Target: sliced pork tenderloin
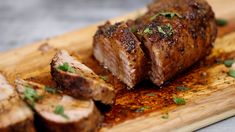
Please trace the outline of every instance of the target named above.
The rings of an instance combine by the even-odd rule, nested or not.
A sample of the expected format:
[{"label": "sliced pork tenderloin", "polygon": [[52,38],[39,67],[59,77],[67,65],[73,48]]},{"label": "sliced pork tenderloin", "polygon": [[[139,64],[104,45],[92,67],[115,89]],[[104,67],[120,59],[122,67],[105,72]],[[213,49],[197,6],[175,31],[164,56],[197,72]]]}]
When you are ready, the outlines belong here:
[{"label": "sliced pork tenderloin", "polygon": [[35,132],[34,123],[34,118],[33,113],[29,107],[21,100],[17,92],[14,87],[9,84],[3,75],[0,74],[0,132]]},{"label": "sliced pork tenderloin", "polygon": [[52,60],[51,65],[51,74],[53,78],[61,88],[63,92],[76,98],[82,97],[94,99],[96,101],[100,101],[105,104],[113,104],[114,102],[115,96],[115,92],[112,86],[112,85],[106,83],[102,78],[97,75],[89,68],[71,56],[70,57],[69,52],[63,50],[58,52]]},{"label": "sliced pork tenderloin", "polygon": [[32,108],[37,114],[39,118],[40,122],[43,127],[45,131],[58,132],[72,132],[76,131],[83,132],[97,131],[99,123],[100,123],[101,116],[94,103],[92,100],[76,99],[70,96],[62,94],[62,92],[44,85],[32,82],[18,79],[16,82],[17,89],[21,96]]}]

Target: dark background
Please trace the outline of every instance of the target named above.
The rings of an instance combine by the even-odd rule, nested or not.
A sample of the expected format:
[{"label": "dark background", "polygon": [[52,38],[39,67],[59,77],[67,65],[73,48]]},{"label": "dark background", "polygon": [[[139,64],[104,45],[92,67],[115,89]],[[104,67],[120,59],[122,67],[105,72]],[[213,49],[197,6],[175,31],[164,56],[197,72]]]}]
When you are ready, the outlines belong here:
[{"label": "dark background", "polygon": [[[65,33],[88,25],[96,22],[123,15],[127,13],[143,7],[152,0],[0,0],[0,52],[4,51],[37,41]],[[235,131],[235,117],[234,117],[202,129],[198,131],[202,132],[230,132]]]}]

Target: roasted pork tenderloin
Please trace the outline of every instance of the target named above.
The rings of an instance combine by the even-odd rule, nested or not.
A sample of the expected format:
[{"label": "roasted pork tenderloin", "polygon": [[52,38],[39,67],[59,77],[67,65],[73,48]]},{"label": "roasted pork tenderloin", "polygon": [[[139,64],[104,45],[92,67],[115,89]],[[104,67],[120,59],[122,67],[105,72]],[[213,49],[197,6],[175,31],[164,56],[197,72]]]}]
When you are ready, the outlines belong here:
[{"label": "roasted pork tenderloin", "polygon": [[29,107],[21,100],[17,92],[14,87],[9,84],[3,75],[0,74],[0,132],[35,132],[34,123],[34,118],[33,113]]},{"label": "roasted pork tenderloin", "polygon": [[[128,26],[123,26],[127,29],[129,28],[135,34],[129,33],[135,41],[128,41],[124,34],[121,24],[119,23],[112,25],[108,23],[100,27],[94,37],[93,48],[93,52],[96,59],[110,70],[113,74],[121,79],[127,85],[132,87],[137,83],[131,83],[125,80],[131,80],[136,76],[131,76],[131,74],[122,74],[125,73],[132,73],[130,68],[125,67],[121,64],[127,64],[124,62],[131,62],[132,58],[139,64],[133,66],[139,67],[134,75],[140,75],[137,80],[141,80],[147,76],[150,78],[153,83],[159,86],[168,80],[172,79],[177,74],[188,68],[201,59],[210,53],[217,34],[217,30],[214,13],[208,3],[203,0],[156,0],[155,2],[149,5],[147,13],[135,20],[126,21]],[[129,48],[132,49],[138,48],[139,54],[133,50],[133,54],[125,58],[119,53],[124,51],[119,47],[124,47],[122,41],[131,42],[138,42],[136,43],[130,43],[136,48]],[[130,44],[126,47],[132,47]],[[150,64],[150,68],[148,68],[148,64]]]},{"label": "roasted pork tenderloin", "polygon": [[137,30],[135,34],[143,43],[147,50],[146,52],[151,60],[151,70],[149,75],[152,82],[158,85],[162,85],[166,81],[172,78],[177,74],[191,66],[196,62],[204,57],[209,54],[213,46],[212,45],[215,40],[217,33],[217,29],[215,21],[215,16],[211,8],[207,2],[203,0],[159,0],[149,6],[149,11],[143,16],[136,20],[135,25]]},{"label": "roasted pork tenderloin", "polygon": [[43,131],[58,132],[73,132],[77,131],[82,132],[86,132],[97,131],[99,124],[101,120],[101,116],[94,103],[91,99],[86,100],[82,99],[76,99],[70,96],[62,94],[62,92],[57,90],[57,89],[46,86],[36,83],[19,79],[15,81],[17,89],[21,96],[36,113],[37,113],[40,124]]},{"label": "roasted pork tenderloin", "polygon": [[93,54],[94,56],[103,66],[108,68],[112,73],[114,75],[122,81],[130,88],[134,87],[134,86],[146,77],[147,61],[147,60],[142,49],[141,48],[141,44],[136,37],[132,32],[132,31],[136,29],[130,29],[127,25],[127,24],[123,22],[117,23],[113,25],[112,26],[110,22],[108,22],[101,26],[99,27],[94,37],[93,44]]},{"label": "roasted pork tenderloin", "polygon": [[114,103],[115,95],[116,95],[112,85],[106,83],[101,77],[97,75],[89,68],[71,56],[69,54],[67,51],[62,50],[57,53],[52,60],[51,65],[51,74],[53,78],[57,83],[60,87],[63,92],[76,98],[82,97],[86,98],[93,99],[96,101],[99,101],[105,104],[112,104]]}]

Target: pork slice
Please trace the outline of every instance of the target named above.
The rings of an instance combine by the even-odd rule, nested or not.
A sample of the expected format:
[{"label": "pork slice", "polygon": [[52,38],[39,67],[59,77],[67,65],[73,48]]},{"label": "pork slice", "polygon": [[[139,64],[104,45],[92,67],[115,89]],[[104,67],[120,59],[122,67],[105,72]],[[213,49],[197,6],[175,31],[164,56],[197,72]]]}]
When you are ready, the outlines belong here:
[{"label": "pork slice", "polygon": [[[82,96],[82,97],[94,99],[96,101],[100,101],[105,104],[113,104],[114,102],[115,96],[115,92],[112,86],[104,81],[103,79],[96,74],[89,68],[71,56],[70,56],[68,52],[64,50],[58,52],[52,60],[51,65],[51,74],[53,78],[61,88],[63,92],[76,98]],[[63,65],[67,64],[69,68],[75,70],[73,71],[69,71],[62,69],[62,70],[58,67],[65,66]]]},{"label": "pork slice", "polygon": [[136,37],[131,31],[135,29],[130,29],[127,25],[126,23],[122,22],[111,25],[109,21],[104,25],[99,27],[99,28],[94,37],[93,46],[93,54],[94,56],[103,66],[108,68],[112,73],[114,75],[127,85],[130,88],[134,87],[135,85],[145,78],[146,74],[147,73],[145,69],[147,69],[147,61],[143,51],[141,48],[141,44]]},{"label": "pork slice", "polygon": [[76,131],[83,132],[97,131],[97,126],[99,125],[101,117],[100,113],[97,109],[93,101],[89,99],[88,100],[80,99],[76,99],[70,96],[62,94],[62,92],[44,85],[28,81],[23,80],[19,79],[15,81],[18,91],[20,95],[37,114],[39,118],[41,124],[46,131],[59,132],[72,132]]},{"label": "pork slice", "polygon": [[35,130],[33,120],[34,120],[33,113],[29,107],[20,99],[14,87],[11,86],[7,81],[4,76],[0,74],[0,131],[3,132],[35,132]]}]

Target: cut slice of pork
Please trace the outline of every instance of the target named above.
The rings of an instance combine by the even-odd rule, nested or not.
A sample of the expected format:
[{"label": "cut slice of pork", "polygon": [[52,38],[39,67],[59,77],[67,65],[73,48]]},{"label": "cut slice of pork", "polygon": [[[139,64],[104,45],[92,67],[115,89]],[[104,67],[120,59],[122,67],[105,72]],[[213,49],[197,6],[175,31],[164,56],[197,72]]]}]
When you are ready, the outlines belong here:
[{"label": "cut slice of pork", "polygon": [[37,83],[21,80],[19,78],[16,82],[17,89],[23,99],[32,107],[39,117],[40,122],[44,127],[47,131],[58,132],[72,132],[76,131],[83,132],[96,131],[98,126],[100,122],[100,114],[95,105],[93,101],[91,100],[76,99],[70,96],[62,94],[61,91],[57,91],[55,88],[51,88]]},{"label": "cut slice of pork", "polygon": [[51,65],[51,74],[53,78],[61,88],[62,91],[67,94],[77,98],[78,97],[92,98],[96,101],[100,101],[105,104],[110,104],[114,103],[115,96],[115,92],[112,86],[112,85],[106,83],[102,78],[97,75],[89,68],[71,56],[69,54],[67,51],[62,50],[57,53],[52,60]]}]

